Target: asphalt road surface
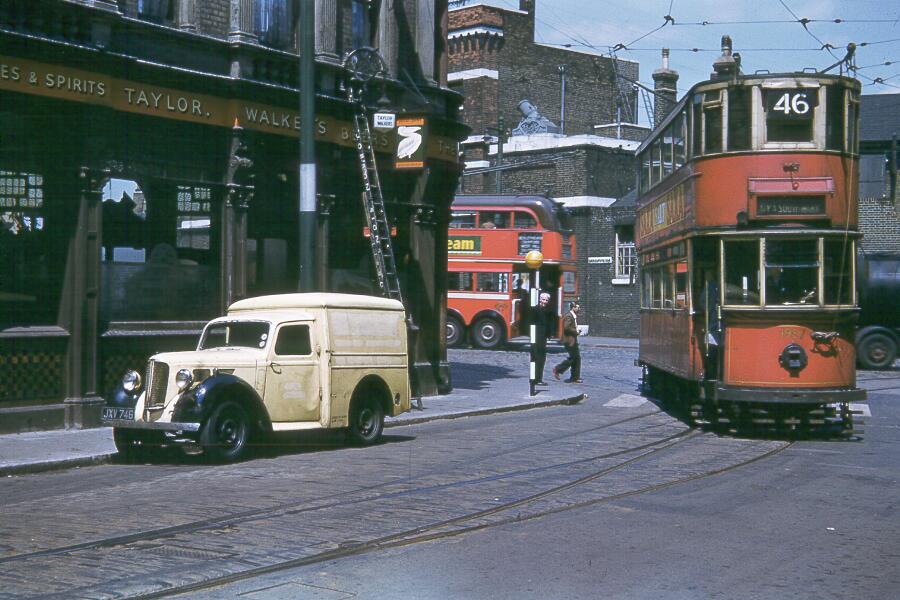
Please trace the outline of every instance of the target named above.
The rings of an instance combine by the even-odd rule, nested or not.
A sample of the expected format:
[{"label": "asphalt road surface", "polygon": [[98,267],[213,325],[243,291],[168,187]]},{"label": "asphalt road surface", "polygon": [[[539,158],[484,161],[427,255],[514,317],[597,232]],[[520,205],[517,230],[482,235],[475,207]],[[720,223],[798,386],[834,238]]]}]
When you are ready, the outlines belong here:
[{"label": "asphalt road surface", "polygon": [[[864,431],[850,438],[792,439],[776,435],[742,436],[692,429],[640,394],[632,350],[585,349],[583,373],[588,400],[576,405],[390,428],[384,444],[366,449],[344,447],[336,435],[294,437],[256,459],[235,465],[211,466],[189,458],[148,465],[107,465],[4,479],[0,485],[0,598],[382,598],[891,598],[900,596],[898,495],[900,423],[900,371],[860,373],[860,383],[871,391]],[[453,369],[466,371],[469,382],[490,376],[492,369],[522,368],[522,352],[451,351]],[[548,357],[548,370],[562,355]]]}]

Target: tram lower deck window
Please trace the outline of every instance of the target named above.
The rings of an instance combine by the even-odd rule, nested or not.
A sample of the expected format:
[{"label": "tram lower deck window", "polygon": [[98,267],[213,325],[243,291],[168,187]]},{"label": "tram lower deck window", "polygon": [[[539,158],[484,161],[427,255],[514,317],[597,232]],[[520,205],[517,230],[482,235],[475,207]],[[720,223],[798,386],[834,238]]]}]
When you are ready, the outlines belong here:
[{"label": "tram lower deck window", "polygon": [[819,259],[818,248],[818,239],[792,240],[777,240],[769,238],[765,242],[766,305],[805,304],[817,304]]},{"label": "tram lower deck window", "polygon": [[758,305],[760,300],[760,286],[759,275],[760,271],[759,252],[759,243],[756,239],[749,241],[730,241],[724,242],[724,269],[725,291],[725,304],[736,305]]}]

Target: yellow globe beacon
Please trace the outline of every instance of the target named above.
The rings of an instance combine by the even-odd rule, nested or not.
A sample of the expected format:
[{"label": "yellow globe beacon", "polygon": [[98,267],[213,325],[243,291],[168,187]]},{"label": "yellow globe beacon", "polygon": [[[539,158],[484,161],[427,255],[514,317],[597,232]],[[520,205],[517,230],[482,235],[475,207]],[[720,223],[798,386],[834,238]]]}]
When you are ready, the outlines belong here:
[{"label": "yellow globe beacon", "polygon": [[533,269],[538,269],[541,267],[543,260],[543,256],[541,252],[536,250],[532,250],[527,253],[525,257],[525,262],[528,268]]}]

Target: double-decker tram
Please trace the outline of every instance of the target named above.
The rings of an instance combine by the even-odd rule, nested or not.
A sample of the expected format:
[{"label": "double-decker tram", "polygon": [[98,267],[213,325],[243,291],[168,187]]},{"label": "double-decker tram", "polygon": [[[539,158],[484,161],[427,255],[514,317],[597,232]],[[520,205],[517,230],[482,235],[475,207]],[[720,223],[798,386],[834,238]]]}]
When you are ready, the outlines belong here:
[{"label": "double-decker tram", "polygon": [[691,418],[711,421],[726,420],[735,426],[748,422],[800,428],[836,425],[846,432],[852,428],[851,402],[865,399],[865,392],[856,387],[854,328],[858,313],[854,276],[857,230],[859,82],[849,77],[816,73],[742,74],[726,43],[712,79],[693,86],[639,149],[639,186],[637,239],[642,289],[639,362],[644,368],[644,384],[659,398],[683,404]]},{"label": "double-decker tram", "polygon": [[575,240],[563,208],[544,196],[524,195],[457,195],[452,203],[448,237],[448,306],[446,318],[446,342],[449,347],[461,345],[468,340],[476,347],[487,349],[497,347],[514,336],[527,334],[530,276],[524,257],[529,251],[538,250],[543,254],[543,264],[539,270],[537,284],[541,291],[550,293],[557,317],[557,329],[561,328],[563,307],[577,296]]}]

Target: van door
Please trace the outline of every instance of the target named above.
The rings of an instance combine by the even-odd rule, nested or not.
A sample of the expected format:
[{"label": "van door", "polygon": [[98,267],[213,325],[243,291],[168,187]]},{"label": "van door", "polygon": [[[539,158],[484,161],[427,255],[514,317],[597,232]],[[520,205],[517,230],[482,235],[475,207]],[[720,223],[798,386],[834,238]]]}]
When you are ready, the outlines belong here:
[{"label": "van door", "polygon": [[313,321],[301,323],[283,323],[277,328],[275,341],[267,370],[264,401],[268,409],[271,421],[275,423],[306,421],[318,421],[320,416],[320,389],[319,360],[314,351],[316,342],[313,338],[315,330]]}]

